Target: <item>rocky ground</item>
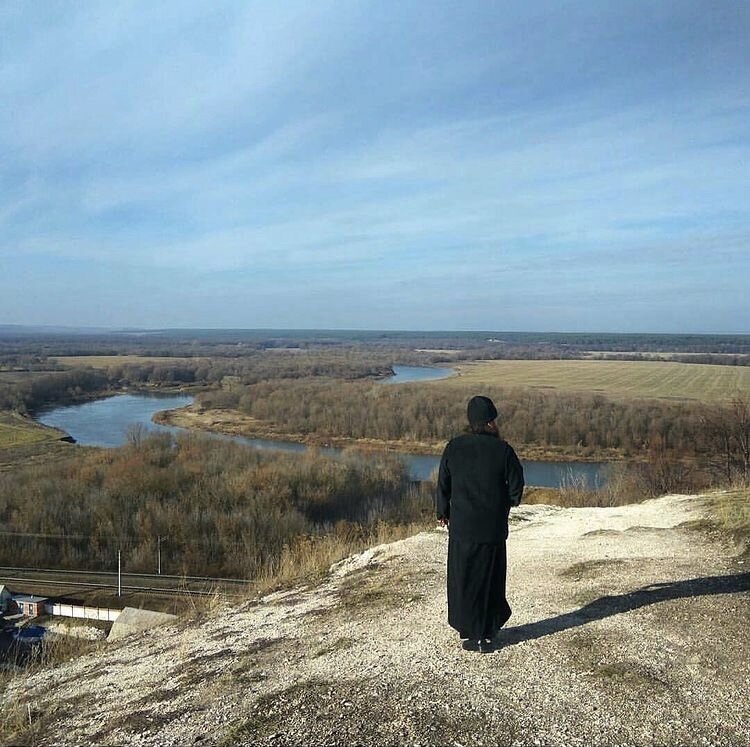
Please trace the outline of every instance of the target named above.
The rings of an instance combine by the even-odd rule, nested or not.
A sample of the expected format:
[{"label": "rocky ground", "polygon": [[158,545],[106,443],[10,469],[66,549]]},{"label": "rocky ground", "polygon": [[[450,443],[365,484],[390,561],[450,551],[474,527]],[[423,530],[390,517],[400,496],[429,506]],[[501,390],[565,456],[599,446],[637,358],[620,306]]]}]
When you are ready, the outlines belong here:
[{"label": "rocky ground", "polygon": [[750,639],[750,575],[736,549],[694,527],[704,511],[701,497],[670,496],[640,504],[608,509],[564,509],[532,505],[515,510],[509,545],[509,598],[515,612],[492,654],[465,653],[446,622],[445,581],[446,532],[437,530],[366,551],[337,565],[321,585],[282,592],[232,609],[218,602],[202,617],[138,635],[44,673],[18,678],[2,697],[2,710],[18,714],[16,735],[1,741],[40,745],[443,744],[587,745],[750,744]]}]

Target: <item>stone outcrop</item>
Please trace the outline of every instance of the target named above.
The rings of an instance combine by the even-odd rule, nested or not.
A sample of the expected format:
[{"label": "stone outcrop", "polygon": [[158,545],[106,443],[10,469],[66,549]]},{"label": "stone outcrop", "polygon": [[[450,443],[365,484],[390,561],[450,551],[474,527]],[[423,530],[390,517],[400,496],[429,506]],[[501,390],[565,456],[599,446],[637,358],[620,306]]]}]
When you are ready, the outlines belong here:
[{"label": "stone outcrop", "polygon": [[134,633],[146,630],[175,621],[177,617],[171,614],[148,610],[125,607],[113,625],[107,639],[109,641],[118,640]]}]

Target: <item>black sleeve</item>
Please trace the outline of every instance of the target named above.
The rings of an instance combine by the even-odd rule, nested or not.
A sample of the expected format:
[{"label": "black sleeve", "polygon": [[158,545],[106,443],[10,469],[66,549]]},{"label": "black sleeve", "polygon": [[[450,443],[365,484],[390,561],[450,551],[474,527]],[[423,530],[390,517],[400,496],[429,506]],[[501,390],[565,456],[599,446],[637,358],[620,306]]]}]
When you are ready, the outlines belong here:
[{"label": "black sleeve", "polygon": [[436,499],[436,507],[437,519],[450,520],[451,479],[448,461],[448,448],[447,446],[442,455],[439,469]]},{"label": "black sleeve", "polygon": [[517,456],[512,447],[508,444],[506,458],[506,472],[510,503],[514,506],[519,506],[523,495],[524,481],[523,469]]}]

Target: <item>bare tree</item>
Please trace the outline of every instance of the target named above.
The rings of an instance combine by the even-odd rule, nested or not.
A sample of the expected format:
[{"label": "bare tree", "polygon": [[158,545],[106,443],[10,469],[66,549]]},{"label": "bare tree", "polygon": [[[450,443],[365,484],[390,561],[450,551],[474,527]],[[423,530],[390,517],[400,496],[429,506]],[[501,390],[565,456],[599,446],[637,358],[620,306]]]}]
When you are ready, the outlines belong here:
[{"label": "bare tree", "polygon": [[733,436],[736,446],[738,461],[738,467],[744,482],[747,482],[750,477],[750,399],[745,395],[740,395],[733,399],[730,406],[730,418]]},{"label": "bare tree", "polygon": [[139,448],[142,442],[147,435],[147,428],[141,423],[133,423],[128,425],[126,431],[126,438],[128,444],[135,448]]},{"label": "bare tree", "polygon": [[727,405],[713,405],[704,411],[701,421],[710,440],[715,446],[711,462],[714,469],[727,484],[740,480],[746,483],[750,478],[750,400],[747,395],[739,394]]}]

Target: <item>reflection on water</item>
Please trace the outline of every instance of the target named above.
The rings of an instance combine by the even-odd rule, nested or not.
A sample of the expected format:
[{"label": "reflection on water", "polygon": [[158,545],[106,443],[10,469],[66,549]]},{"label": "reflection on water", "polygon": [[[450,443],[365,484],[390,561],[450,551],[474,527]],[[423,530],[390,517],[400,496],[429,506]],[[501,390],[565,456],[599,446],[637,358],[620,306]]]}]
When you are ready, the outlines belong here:
[{"label": "reflection on water", "polygon": [[165,396],[142,394],[133,395],[127,394],[80,404],[58,407],[40,414],[36,419],[43,424],[58,428],[66,432],[82,445],[109,447],[117,447],[126,444],[128,429],[135,425],[139,425],[149,432],[177,432],[177,429],[151,422],[153,415],[158,411],[180,408],[193,403],[193,397],[185,395],[175,395]]},{"label": "reflection on water", "polygon": [[455,373],[453,369],[447,368],[417,367],[393,365],[394,376],[381,380],[385,384],[394,384],[436,380],[450,377]]},{"label": "reflection on water", "polygon": [[[185,395],[166,396],[139,394],[135,395],[118,395],[105,399],[86,403],[55,408],[38,416],[39,422],[65,431],[81,444],[90,446],[117,447],[126,444],[129,429],[138,424],[147,432],[166,432],[177,434],[185,431],[180,428],[152,423],[155,412],[183,407],[193,403],[193,397]],[[599,463],[524,461],[523,465],[527,484],[542,487],[559,487],[565,484],[576,484],[580,481],[589,487],[597,487],[606,483],[605,472],[607,465]],[[260,449],[303,453],[308,447],[304,444],[221,434],[205,434],[221,440],[230,440]],[[439,466],[439,456],[399,454],[408,466],[413,480],[428,479]],[[317,450],[327,456],[340,456],[342,449],[326,447]]]},{"label": "reflection on water", "polygon": [[[606,483],[606,470],[608,465],[604,463],[564,462],[527,461],[522,461],[526,484],[530,486],[543,487],[561,487],[565,485],[579,485],[591,489],[601,487]],[[426,480],[438,469],[440,457],[431,455],[403,455],[409,464],[411,476],[416,480]]]}]

